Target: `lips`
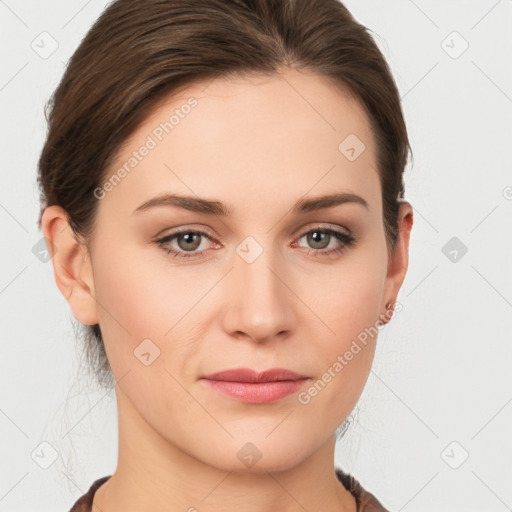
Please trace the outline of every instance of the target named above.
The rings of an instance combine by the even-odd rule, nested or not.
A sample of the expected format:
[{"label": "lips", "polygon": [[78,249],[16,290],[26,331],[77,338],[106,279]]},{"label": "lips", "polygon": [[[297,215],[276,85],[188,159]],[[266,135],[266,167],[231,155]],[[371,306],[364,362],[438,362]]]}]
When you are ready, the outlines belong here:
[{"label": "lips", "polygon": [[268,404],[276,402],[298,391],[308,382],[310,378],[287,369],[277,368],[260,372],[247,368],[236,368],[206,375],[200,379],[209,389],[240,402],[251,404]]},{"label": "lips", "polygon": [[282,381],[295,381],[305,379],[308,377],[289,370],[281,368],[270,369],[259,373],[254,370],[247,368],[237,368],[206,375],[202,378],[213,381],[251,383],[277,382]]}]

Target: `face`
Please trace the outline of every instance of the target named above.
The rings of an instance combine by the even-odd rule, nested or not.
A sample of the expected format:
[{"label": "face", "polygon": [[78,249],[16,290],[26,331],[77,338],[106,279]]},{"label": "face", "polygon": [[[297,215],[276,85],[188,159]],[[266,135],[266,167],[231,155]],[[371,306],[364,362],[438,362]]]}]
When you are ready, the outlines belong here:
[{"label": "face", "polygon": [[[117,381],[118,406],[123,408],[127,431],[138,421],[165,445],[175,447],[201,461],[228,470],[243,470],[243,455],[262,456],[254,469],[279,470],[294,466],[324,445],[356,404],[366,382],[374,355],[376,336],[361,334],[376,326],[398,285],[388,275],[389,261],[383,225],[381,191],[376,165],[374,138],[363,110],[358,104],[319,76],[307,72],[286,71],[281,78],[256,76],[197,84],[162,102],[128,140],[109,169],[110,184],[95,192],[99,200],[97,223],[89,246],[93,303],[112,370]],[[240,368],[262,371],[278,368],[296,372],[301,380],[262,384],[223,383],[202,378],[215,373]],[[337,193],[342,202],[307,203]],[[175,197],[156,204],[141,205],[167,194]]]}]

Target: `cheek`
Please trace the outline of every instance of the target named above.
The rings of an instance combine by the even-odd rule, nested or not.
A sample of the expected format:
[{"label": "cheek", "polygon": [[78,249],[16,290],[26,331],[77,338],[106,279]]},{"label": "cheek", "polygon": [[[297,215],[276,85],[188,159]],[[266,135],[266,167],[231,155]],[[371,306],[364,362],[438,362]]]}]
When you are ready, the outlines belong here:
[{"label": "cheek", "polygon": [[[179,407],[180,412],[193,406],[193,400],[179,384],[183,379],[180,364],[196,346],[190,340],[193,330],[187,329],[187,318],[180,320],[191,307],[182,295],[162,281],[162,276],[152,275],[151,268],[155,268],[155,263],[139,257],[105,251],[95,263],[95,285],[99,318],[108,359],[116,380],[122,380],[119,385],[132,404],[145,416],[151,417],[157,404],[160,411],[171,412]],[[183,284],[170,279],[170,283],[179,286]],[[189,286],[187,294],[193,295]]]},{"label": "cheek", "polygon": [[320,279],[315,281],[315,288],[309,281],[309,294],[307,299],[320,323],[315,328],[317,332],[320,374],[316,376],[319,380],[310,390],[312,396],[319,396],[318,404],[348,414],[358,399],[367,380],[373,359],[378,335],[378,325],[387,260],[384,253],[381,259],[375,256],[379,251],[374,246],[373,250],[361,251],[354,257],[333,268],[332,272],[323,274]]},{"label": "cheek", "polygon": [[[149,353],[146,357],[152,360],[151,367],[157,369],[161,379],[165,368],[175,374],[181,362],[197,349],[195,341],[200,338],[202,326],[199,320],[201,298],[214,283],[211,275],[198,278],[191,269],[173,268],[154,249],[147,251],[139,249],[116,251],[122,244],[114,244],[111,251],[100,251],[94,263],[95,291],[98,307],[98,314],[107,354],[114,373],[118,379],[129,370],[140,372],[143,364],[138,356]],[[153,371],[141,374],[142,379],[156,378]]]},{"label": "cheek", "polygon": [[[164,300],[159,295],[159,288],[152,286],[151,278],[144,273],[144,268],[135,260],[136,252],[125,249],[119,251],[117,247],[124,247],[120,241],[102,247],[109,247],[109,250],[99,250],[94,262],[94,274],[98,316],[108,358],[117,380],[128,371],[139,371],[143,365],[136,355],[137,348],[147,339],[156,340],[161,334],[163,327],[157,323],[158,315],[158,304]],[[153,358],[160,349],[158,342],[156,350],[150,343],[148,347]]]},{"label": "cheek", "polygon": [[[109,329],[114,333],[119,333],[125,337],[141,338],[162,337],[186,310],[187,296],[194,296],[194,282],[185,282],[179,270],[172,273],[167,272],[165,261],[160,254],[150,247],[144,249],[121,242],[112,244],[112,250],[100,251],[95,261],[94,269],[96,297],[99,303],[98,312],[103,328]],[[124,247],[123,251],[116,251],[116,247]]]},{"label": "cheek", "polygon": [[327,339],[333,341],[330,345],[340,351],[353,338],[366,329],[375,324],[379,317],[384,286],[386,266],[385,256],[380,260],[374,255],[379,252],[369,250],[355,253],[340,264],[318,274],[318,278],[302,281],[303,293],[307,297],[306,301],[322,323]]},{"label": "cheek", "polygon": [[150,294],[150,284],[144,274],[133,267],[132,262],[126,255],[118,257],[113,251],[96,262],[95,269],[95,288],[98,305],[98,313],[102,330],[106,330],[117,338],[120,335],[127,338],[139,335],[146,329],[144,336],[149,337],[152,323],[151,318],[155,311],[154,304],[158,302],[157,290]]}]

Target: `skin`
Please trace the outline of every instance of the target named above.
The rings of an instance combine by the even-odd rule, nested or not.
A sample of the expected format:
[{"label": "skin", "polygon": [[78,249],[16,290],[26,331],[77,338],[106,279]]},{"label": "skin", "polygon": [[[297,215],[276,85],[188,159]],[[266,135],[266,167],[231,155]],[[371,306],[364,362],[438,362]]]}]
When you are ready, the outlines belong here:
[{"label": "skin", "polygon": [[[118,464],[115,473],[95,494],[93,510],[109,512],[198,510],[216,512],[235,510],[257,512],[313,510],[356,511],[355,500],[334,475],[335,430],[351,412],[362,392],[372,364],[377,336],[373,337],[308,404],[300,404],[297,392],[271,404],[246,404],[213,391],[199,379],[203,374],[245,366],[260,371],[281,366],[311,377],[301,390],[307,390],[343,354],[362,331],[382,319],[388,302],[395,302],[407,270],[410,232],[413,220],[411,204],[402,202],[399,215],[400,238],[393,253],[388,253],[384,232],[380,183],[376,168],[375,144],[367,117],[359,104],[321,77],[309,72],[286,69],[274,77],[254,76],[196,84],[162,102],[129,139],[111,167],[109,177],[145,142],[148,135],[193,95],[199,104],[118,184],[99,201],[97,223],[88,248],[77,243],[61,207],[47,207],[42,218],[42,233],[57,249],[52,258],[56,282],[79,322],[90,325],[99,323],[115,379],[119,430]],[[164,192],[217,199],[233,210],[228,218],[163,206],[132,215],[139,204]],[[290,212],[297,199],[347,191],[365,198],[369,208],[353,202],[297,216]],[[181,227],[204,231],[199,246],[179,237],[166,244],[176,250],[202,252],[204,258],[177,259],[154,241]],[[356,242],[330,258],[320,252],[344,245],[332,236],[323,242],[303,236],[319,225],[354,235]],[[338,150],[339,143],[353,132],[367,148],[352,162]],[[235,249],[250,235],[264,250],[251,264],[238,255]],[[160,355],[147,367],[133,353],[147,337],[160,349]],[[249,468],[236,455],[248,441],[258,448],[261,458]]]}]

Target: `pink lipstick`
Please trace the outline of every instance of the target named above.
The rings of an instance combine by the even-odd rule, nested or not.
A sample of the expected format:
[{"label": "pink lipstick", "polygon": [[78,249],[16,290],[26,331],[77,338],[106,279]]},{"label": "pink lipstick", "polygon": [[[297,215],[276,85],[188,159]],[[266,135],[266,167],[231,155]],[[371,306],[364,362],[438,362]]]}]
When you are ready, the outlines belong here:
[{"label": "pink lipstick", "polygon": [[229,396],[239,401],[256,404],[263,404],[275,402],[299,390],[309,379],[308,377],[286,369],[277,368],[264,371],[260,373],[247,368],[237,368],[206,375],[201,378],[206,384],[216,391]]}]

